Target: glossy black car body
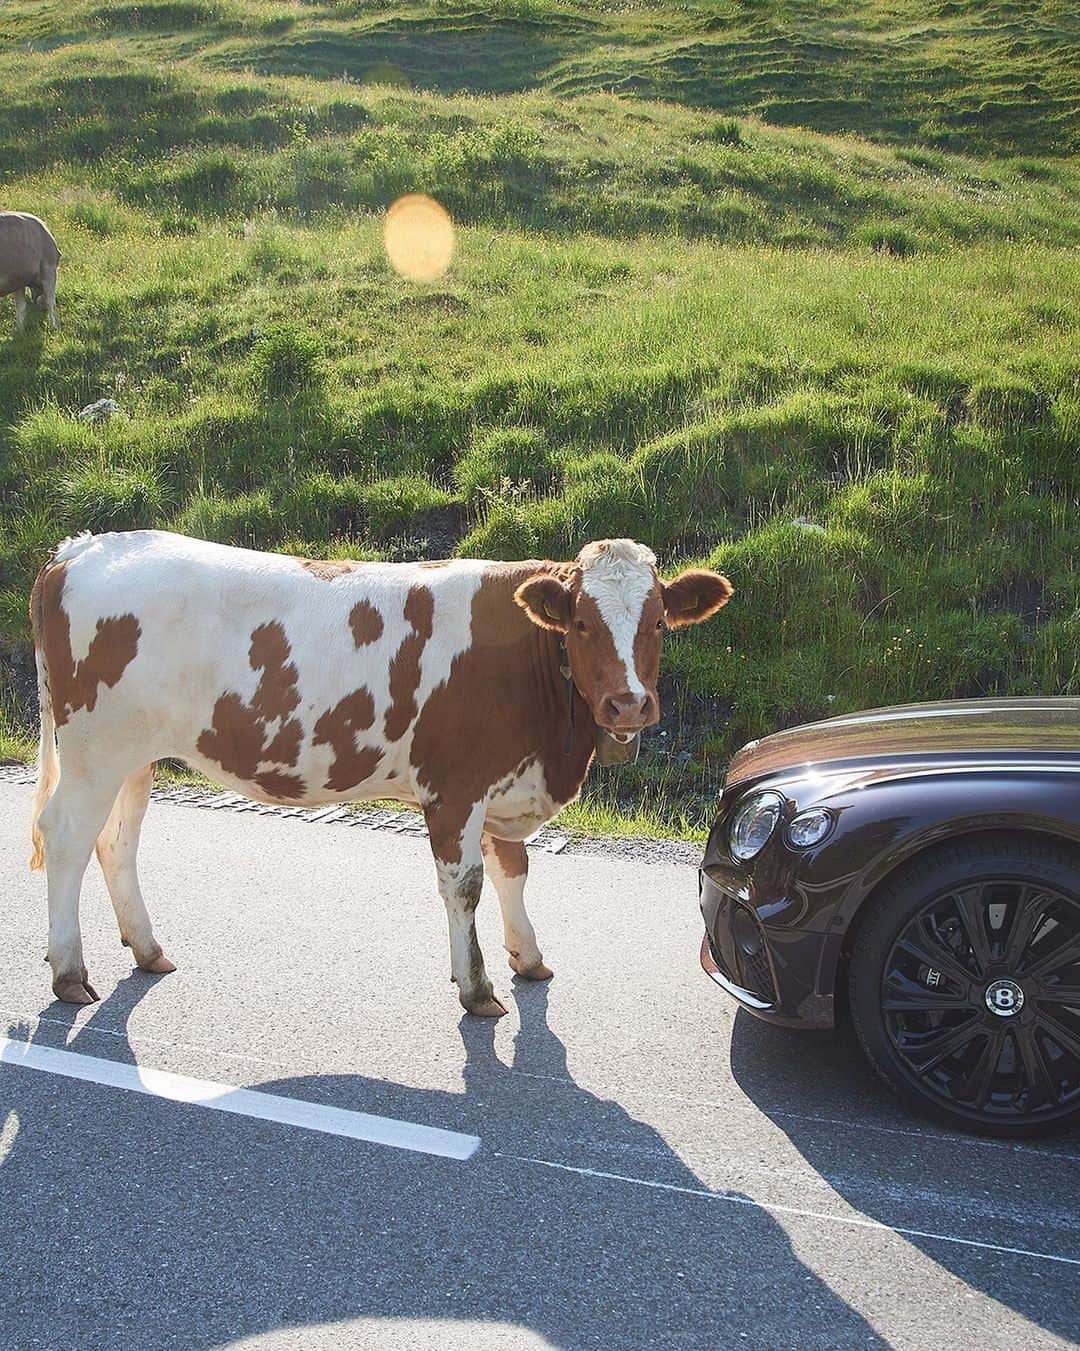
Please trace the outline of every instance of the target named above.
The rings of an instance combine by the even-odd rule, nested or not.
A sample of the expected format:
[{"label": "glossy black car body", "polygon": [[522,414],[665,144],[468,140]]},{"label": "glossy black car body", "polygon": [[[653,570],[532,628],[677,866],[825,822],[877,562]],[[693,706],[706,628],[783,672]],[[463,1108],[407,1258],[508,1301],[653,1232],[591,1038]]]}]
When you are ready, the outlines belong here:
[{"label": "glossy black car body", "polygon": [[[1003,841],[1015,850],[1052,843],[1057,861],[1073,859],[1080,889],[1080,698],[970,700],[875,710],[790,729],[745,746],[733,759],[701,869],[700,896],[706,931],[700,961],[711,977],[753,1014],[772,1022],[801,1027],[830,1027],[847,1005],[849,968],[860,930],[883,896],[895,907],[895,880],[910,876],[917,860],[957,859],[953,845],[993,852]],[[780,795],[781,820],[757,855],[742,863],[730,853],[729,825],[749,796],[766,791]],[[1080,1007],[1062,1010],[1067,984],[1080,996],[1080,949],[1059,924],[1063,967],[1053,975],[1054,1018],[1065,1021],[1061,1039],[1080,1065]],[[992,1002],[1024,999],[1024,994],[990,989],[991,977],[1006,976],[1003,947],[956,969],[958,980],[985,981],[967,990],[969,1003],[985,996],[986,1038],[998,1033]],[[797,849],[786,836],[792,819],[810,808],[826,808],[833,821],[820,844]],[[1062,1095],[1071,1092],[1055,1041],[1043,1042],[1052,1075],[1059,1074]],[[1069,892],[1067,862],[1064,899],[1056,914],[1070,923],[1080,904]],[[1034,904],[1030,887],[1016,892],[1015,911]],[[1035,981],[1029,990],[1025,1024],[1035,1016]],[[924,979],[942,982],[941,972],[931,966]],[[1026,1098],[1012,1115],[1023,1126]],[[947,971],[950,957],[944,952],[938,966]],[[905,981],[903,972],[891,976],[894,986]],[[976,1113],[967,1124],[984,1124]]]}]

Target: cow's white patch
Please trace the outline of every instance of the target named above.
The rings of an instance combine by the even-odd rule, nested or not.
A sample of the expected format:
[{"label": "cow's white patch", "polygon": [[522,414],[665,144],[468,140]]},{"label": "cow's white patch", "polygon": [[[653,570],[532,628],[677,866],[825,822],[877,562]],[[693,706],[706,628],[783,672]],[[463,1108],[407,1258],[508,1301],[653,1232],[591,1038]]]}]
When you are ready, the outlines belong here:
[{"label": "cow's white patch", "polygon": [[555,802],[549,793],[542,763],[537,758],[530,758],[517,767],[514,773],[494,786],[490,793],[484,824],[486,828],[503,838],[511,840],[523,840],[552,818],[564,804]]},{"label": "cow's white patch", "polygon": [[656,582],[655,555],[648,548],[633,541],[620,539],[596,542],[583,549],[577,560],[582,569],[582,590],[594,600],[611,634],[617,656],[622,661],[626,676],[625,691],[641,698],[647,692],[637,673],[633,648],[644,605]]}]

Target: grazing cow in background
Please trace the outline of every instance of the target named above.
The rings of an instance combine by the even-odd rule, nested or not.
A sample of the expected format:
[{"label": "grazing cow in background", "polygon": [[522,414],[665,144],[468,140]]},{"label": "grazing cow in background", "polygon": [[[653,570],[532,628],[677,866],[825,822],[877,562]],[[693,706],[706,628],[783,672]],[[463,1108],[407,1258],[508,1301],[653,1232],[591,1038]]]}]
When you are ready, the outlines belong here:
[{"label": "grazing cow in background", "polygon": [[124,941],[145,971],[174,971],[155,938],[136,875],[136,852],[156,759],[178,756],[213,779],[261,802],[306,806],[379,797],[417,804],[424,812],[449,925],[452,978],[467,1011],[492,1017],[505,1012],[486,973],[473,922],[486,868],[499,898],[511,967],[527,979],[549,978],[523,899],[527,868],[524,840],[578,795],[594,753],[594,729],[625,743],[659,719],[656,683],[664,629],[702,621],[728,601],[731,585],[716,573],[694,569],[664,583],[649,549],[628,539],[586,545],[574,563],[455,561],[407,564],[318,562],[221,546],[162,532],[140,531],[72,538],[59,546],[34,583],[31,606],[41,705],[39,768],[33,803],[34,866],[48,868],[49,954],[56,996],[74,1004],[97,999],[83,963],[78,908],[82,877],[95,843]]},{"label": "grazing cow in background", "polygon": [[50,323],[55,329],[57,320],[55,296],[58,264],[62,256],[47,226],[35,216],[23,212],[0,211],[0,296],[12,294],[15,303],[17,328],[22,329],[25,321],[26,301],[25,292],[28,287],[33,301],[47,310]]}]

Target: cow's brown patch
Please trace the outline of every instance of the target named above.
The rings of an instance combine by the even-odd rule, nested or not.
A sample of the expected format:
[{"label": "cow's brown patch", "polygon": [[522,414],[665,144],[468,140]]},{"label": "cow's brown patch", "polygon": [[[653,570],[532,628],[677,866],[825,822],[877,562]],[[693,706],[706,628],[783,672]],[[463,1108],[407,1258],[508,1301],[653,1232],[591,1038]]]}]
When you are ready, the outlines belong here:
[{"label": "cow's brown patch", "polygon": [[267,795],[275,798],[296,799],[302,798],[307,790],[304,780],[297,775],[275,770],[261,772],[256,775],[254,781]]},{"label": "cow's brown patch", "polygon": [[342,576],[355,571],[364,565],[360,560],[312,560],[299,558],[295,560],[314,578],[323,581],[331,582]]},{"label": "cow's brown patch", "polygon": [[501,839],[486,833],[482,840],[485,853],[493,854],[503,874],[509,879],[528,874],[528,857],[526,847],[522,842]]},{"label": "cow's brown patch", "polygon": [[375,747],[357,747],[356,740],[358,734],[371,728],[374,721],[374,704],[371,694],[360,686],[320,716],[314,727],[314,743],[332,746],[334,759],[325,783],[326,788],[339,792],[344,792],[362,782],[372,774],[383,756],[383,751]]},{"label": "cow's brown patch", "polygon": [[266,723],[278,718],[284,719],[299,705],[300,697],[297,688],[297,671],[295,665],[289,662],[290,648],[282,625],[278,621],[258,626],[252,633],[249,658],[253,671],[261,669],[263,673],[252,700],[252,710]]},{"label": "cow's brown patch", "polygon": [[220,764],[223,769],[245,779],[253,779],[263,755],[266,728],[264,723],[242,699],[239,694],[228,692],[218,698],[214,706],[210,728],[203,730],[196,743],[199,752]]},{"label": "cow's brown patch", "polygon": [[461,836],[472,809],[500,781],[511,779],[522,764],[534,759],[542,765],[547,791],[556,803],[569,802],[580,790],[594,749],[588,707],[575,689],[573,693],[577,731],[569,753],[564,753],[568,714],[565,682],[560,671],[559,634],[536,626],[514,602],[515,590],[541,567],[556,571],[556,566],[529,564],[495,564],[486,570],[471,605],[470,645],[455,658],[447,680],[428,697],[418,718],[411,749],[411,762],[430,795],[425,811],[435,856],[452,864],[461,861]]},{"label": "cow's brown patch", "polygon": [[68,563],[49,561],[39,574],[32,589],[30,611],[35,646],[43,653],[56,726],[63,726],[73,713],[82,709],[91,712],[95,709],[100,685],[114,688],[137,653],[141,627],[136,617],[130,614],[97,619],[96,632],[85,657],[76,662],[71,645],[70,619],[62,604]]},{"label": "cow's brown patch", "polygon": [[[256,627],[251,636],[249,659],[252,669],[263,672],[249,705],[236,692],[226,692],[215,702],[210,728],[204,730],[196,741],[199,752],[238,778],[254,782],[272,797],[301,798],[306,790],[301,777],[276,770],[258,771],[261,763],[294,766],[298,763],[302,730],[299,721],[289,716],[300,702],[295,665],[288,660],[291,651],[282,625],[276,621]],[[275,736],[267,743],[268,731],[274,722],[280,722]]]},{"label": "cow's brown patch", "polygon": [[52,553],[40,570],[32,586],[29,607],[29,613],[33,643],[36,651],[45,652],[45,623],[44,619],[45,599],[45,582],[49,573],[55,571],[60,573],[58,580],[60,590],[62,590],[64,565],[54,563]]},{"label": "cow's brown patch", "polygon": [[299,758],[301,738],[301,727],[297,720],[291,719],[282,723],[277,733],[262,755],[262,760],[273,763],[288,765],[296,765]]},{"label": "cow's brown patch", "polygon": [[422,561],[417,565],[424,569],[443,569],[449,566],[448,560],[429,560],[427,561]]},{"label": "cow's brown patch", "polygon": [[659,672],[660,658],[664,639],[665,613],[661,594],[657,592],[648,597],[643,607],[633,645],[633,654],[636,670],[648,690],[655,691]]},{"label": "cow's brown patch", "polygon": [[384,626],[382,617],[377,609],[364,599],[354,605],[349,616],[349,622],[357,648],[374,643],[382,636]]},{"label": "cow's brown patch", "polygon": [[414,585],[410,590],[405,603],[404,616],[411,626],[411,632],[401,643],[390,665],[389,685],[391,704],[386,713],[384,725],[386,737],[391,741],[400,740],[417,714],[416,695],[420,680],[420,663],[423,650],[432,633],[434,601],[431,591],[426,586]]},{"label": "cow's brown patch", "polygon": [[595,599],[583,591],[577,595],[574,617],[566,636],[566,646],[577,684],[595,698],[611,694],[620,694],[626,689],[626,676],[624,664],[617,653],[612,635]]}]

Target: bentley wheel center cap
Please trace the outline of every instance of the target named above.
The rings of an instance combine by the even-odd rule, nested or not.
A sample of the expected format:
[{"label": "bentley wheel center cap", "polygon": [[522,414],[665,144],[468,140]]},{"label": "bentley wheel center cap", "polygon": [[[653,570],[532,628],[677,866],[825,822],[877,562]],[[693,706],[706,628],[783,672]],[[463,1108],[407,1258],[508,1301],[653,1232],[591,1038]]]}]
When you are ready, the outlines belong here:
[{"label": "bentley wheel center cap", "polygon": [[1016,982],[1009,979],[999,979],[992,982],[986,989],[984,997],[986,1005],[993,1014],[1002,1017],[1012,1017],[1021,1010],[1025,998],[1023,990]]}]

